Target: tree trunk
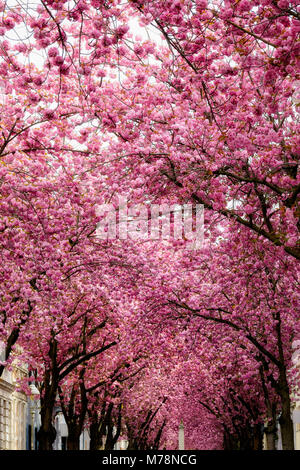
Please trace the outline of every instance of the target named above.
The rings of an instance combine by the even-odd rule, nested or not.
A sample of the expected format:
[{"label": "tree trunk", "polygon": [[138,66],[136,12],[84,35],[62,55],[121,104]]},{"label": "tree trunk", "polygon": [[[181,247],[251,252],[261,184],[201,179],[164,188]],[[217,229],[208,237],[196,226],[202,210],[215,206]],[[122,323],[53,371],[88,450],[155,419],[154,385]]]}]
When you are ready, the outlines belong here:
[{"label": "tree trunk", "polygon": [[282,444],[282,450],[294,450],[294,434],[293,423],[291,417],[291,408],[290,391],[288,382],[287,377],[282,339],[281,332],[281,319],[280,314],[281,313],[277,312],[276,320],[277,320],[276,328],[278,341],[278,345],[279,357],[281,365],[279,368],[279,372],[278,391],[281,398],[281,416],[279,420],[281,432]]},{"label": "tree trunk", "polygon": [[223,446],[224,450],[230,451],[233,450],[238,450],[239,448],[238,442],[234,436],[225,431],[224,434],[223,442]]},{"label": "tree trunk", "polygon": [[132,434],[132,429],[128,422],[126,424],[127,431],[127,435],[128,443],[127,450],[138,450],[139,448],[136,442],[136,440],[134,434],[133,432]]},{"label": "tree trunk", "polygon": [[49,349],[49,356],[51,360],[52,371],[51,368],[45,370],[43,387],[45,392],[41,394],[40,400],[41,402],[41,426],[38,434],[39,450],[51,450],[56,437],[56,430],[52,424],[53,412],[58,388],[59,378],[58,371],[56,365],[57,347],[57,343],[54,339],[50,344]]},{"label": "tree trunk", "polygon": [[90,450],[100,450],[103,444],[102,434],[99,431],[99,423],[97,422],[95,423],[91,423],[90,428],[89,426],[90,436]]},{"label": "tree trunk", "polygon": [[53,382],[48,388],[47,386],[44,397],[41,397],[41,426],[38,432],[39,450],[52,450],[52,446],[55,440],[56,436],[56,431],[52,423],[53,412],[55,401],[55,394],[53,386]]},{"label": "tree trunk", "polygon": [[52,450],[52,447],[56,437],[56,431],[52,424],[52,409],[51,412],[51,417],[49,412],[48,411],[42,420],[42,423],[40,428],[37,434],[38,442],[39,442],[38,449],[41,450]]},{"label": "tree trunk", "polygon": [[166,420],[164,420],[162,424],[162,425],[158,431],[156,436],[154,440],[153,447],[154,450],[158,450],[159,448],[161,438],[163,431],[164,428],[166,424]]},{"label": "tree trunk", "polygon": [[[60,401],[62,410],[68,429],[67,446],[67,450],[80,450],[80,436],[82,432],[85,418],[87,410],[87,402],[88,404],[85,387],[81,381],[80,386],[80,399],[78,399],[80,406],[79,411],[78,408],[76,414],[76,399],[78,390],[77,387],[77,383],[73,384],[71,393],[69,399],[68,405],[65,404],[64,399],[64,395],[61,388],[58,386],[58,392],[60,397]],[[83,380],[85,369],[82,369],[79,376],[79,380]]]},{"label": "tree trunk", "polygon": [[281,433],[282,445],[282,450],[294,450],[294,435],[293,422],[291,416],[291,404],[289,392],[289,388],[287,391],[285,387],[285,390],[282,390],[281,398],[282,408],[282,412],[279,420]]},{"label": "tree trunk", "polygon": [[263,428],[261,424],[258,424],[254,426],[253,435],[253,450],[258,451],[264,450],[263,449],[263,434],[262,430]]},{"label": "tree trunk", "polygon": [[264,430],[265,435],[266,439],[266,449],[264,450],[276,450],[277,432],[277,425],[276,414],[277,408],[276,404],[272,403],[274,405],[268,404],[267,418],[268,416],[268,423]]},{"label": "tree trunk", "polygon": [[253,431],[251,428],[247,427],[243,428],[242,428],[239,433],[239,450],[254,450],[253,435]]},{"label": "tree trunk", "polygon": [[121,414],[122,406],[120,405],[119,404],[118,411],[117,419],[116,424],[111,418],[111,414],[113,406],[113,405],[108,409],[107,414],[106,420],[107,426],[107,433],[105,445],[105,450],[113,450],[116,443],[120,435],[121,431],[121,425],[122,419]]},{"label": "tree trunk", "polygon": [[70,427],[68,427],[67,447],[67,450],[80,450],[80,434],[77,429],[73,429]]},{"label": "tree trunk", "polygon": [[52,423],[52,413],[53,407],[50,407],[43,410],[41,408],[41,426],[38,432],[37,436],[39,444],[39,450],[52,450],[52,446],[55,440],[56,436],[56,431]]},{"label": "tree trunk", "polygon": [[269,432],[266,430],[265,429],[266,439],[266,449],[264,450],[276,450],[276,437],[273,431]]},{"label": "tree trunk", "polygon": [[114,443],[113,432],[112,434],[113,429],[112,425],[109,425],[108,428],[108,432],[106,436],[105,447],[104,445],[104,450],[112,450],[114,449],[115,441]]}]

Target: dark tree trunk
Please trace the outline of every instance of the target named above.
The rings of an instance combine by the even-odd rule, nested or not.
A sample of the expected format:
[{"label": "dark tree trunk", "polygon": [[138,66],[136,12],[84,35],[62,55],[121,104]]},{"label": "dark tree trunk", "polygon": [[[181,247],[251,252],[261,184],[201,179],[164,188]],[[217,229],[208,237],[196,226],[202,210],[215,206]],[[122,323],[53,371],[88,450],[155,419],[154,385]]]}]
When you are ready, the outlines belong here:
[{"label": "dark tree trunk", "polygon": [[291,416],[291,402],[289,392],[289,387],[284,387],[281,393],[281,398],[282,410],[281,415],[279,420],[281,433],[282,445],[282,450],[294,450],[294,435],[293,422]]},{"label": "dark tree trunk", "polygon": [[81,432],[79,431],[77,426],[73,426],[75,427],[73,428],[70,426],[68,426],[67,448],[67,450],[79,450],[80,448],[80,436]]},{"label": "dark tree trunk", "polygon": [[166,424],[166,420],[164,420],[162,425],[158,431],[154,441],[153,448],[154,450],[158,450],[159,448],[161,438],[163,431],[164,428]]},{"label": "dark tree trunk", "polygon": [[[69,398],[69,402],[66,404],[64,400],[64,395],[60,386],[58,389],[62,411],[68,428],[67,449],[70,450],[80,450],[80,436],[82,432],[87,409],[88,402],[85,387],[83,383],[84,374],[86,373],[84,367],[79,374],[79,380],[80,382],[78,391],[78,384],[76,383],[73,384],[71,393]],[[76,411],[76,404],[77,406],[77,414]]]},{"label": "dark tree trunk", "polygon": [[39,450],[52,450],[52,446],[55,440],[56,436],[56,431],[52,423],[52,416],[54,405],[54,400],[48,401],[42,400],[41,411],[41,426],[38,432],[37,436],[39,443]]},{"label": "dark tree trunk", "polygon": [[39,444],[38,449],[41,450],[51,450],[54,448],[52,447],[56,437],[56,431],[52,424],[52,419],[50,423],[48,419],[43,421],[42,425],[37,434],[37,436]]},{"label": "dark tree trunk", "polygon": [[266,436],[266,449],[264,450],[276,450],[276,436],[272,430],[269,432],[266,428],[265,432]]},{"label": "dark tree trunk", "polygon": [[258,424],[254,426],[253,433],[253,450],[258,451],[264,450],[263,449],[263,430],[262,432],[263,426],[260,424]]},{"label": "dark tree trunk", "polygon": [[102,436],[99,432],[99,424],[97,423],[92,423],[90,426],[89,431],[90,429],[90,450],[97,450],[101,449],[103,442]]},{"label": "dark tree trunk", "polygon": [[224,435],[223,444],[224,450],[232,451],[233,450],[239,450],[239,445],[238,441],[235,436],[232,435],[225,431]]},{"label": "dark tree trunk", "polygon": [[130,426],[127,421],[126,425],[127,431],[127,435],[128,443],[127,450],[138,450],[138,448],[139,448],[135,438],[135,435],[132,431],[132,430],[131,426]]},{"label": "dark tree trunk", "polygon": [[49,354],[53,364],[52,371],[49,368],[45,371],[43,388],[44,388],[40,398],[41,404],[41,426],[38,434],[39,450],[51,450],[56,437],[56,431],[52,423],[53,417],[53,413],[58,387],[58,374],[56,366],[53,365],[56,363],[57,346],[57,342],[53,341],[50,345]]},{"label": "dark tree trunk", "polygon": [[278,342],[279,357],[281,365],[279,369],[279,385],[278,389],[281,399],[281,408],[280,425],[282,441],[282,446],[283,450],[294,450],[294,432],[293,423],[291,417],[291,404],[289,384],[288,383],[286,370],[284,353],[281,332],[281,318],[279,312],[277,312],[277,322],[276,327]]},{"label": "dark tree trunk", "polygon": [[104,450],[113,450],[115,442],[113,436],[113,427],[111,423],[108,427],[108,432],[106,436],[105,447],[104,445]]},{"label": "dark tree trunk", "polygon": [[[281,319],[280,314],[278,311],[274,318],[277,322],[275,327],[277,336],[277,344],[279,356],[279,360],[273,361],[276,365],[279,371],[279,379],[275,380],[271,374],[267,376],[271,384],[280,398],[281,414],[279,421],[280,425],[283,450],[294,450],[294,434],[293,423],[291,417],[291,407],[290,390],[287,378],[286,363],[281,332]],[[264,370],[268,372],[269,368],[265,359],[261,357],[262,362],[264,366]]]},{"label": "dark tree trunk", "polygon": [[266,438],[266,449],[264,450],[276,450],[277,432],[277,423],[276,414],[277,408],[276,404],[271,405],[268,406],[267,418],[268,416],[268,423],[264,430]]},{"label": "dark tree trunk", "polygon": [[[112,413],[113,404],[108,410],[106,419],[108,432],[107,433],[105,445],[105,450],[113,450],[116,443],[120,435],[121,431],[121,411],[122,407],[120,404],[118,408],[117,423],[113,423],[115,422],[111,419],[111,411]],[[113,434],[114,428],[115,425],[115,434]]]}]

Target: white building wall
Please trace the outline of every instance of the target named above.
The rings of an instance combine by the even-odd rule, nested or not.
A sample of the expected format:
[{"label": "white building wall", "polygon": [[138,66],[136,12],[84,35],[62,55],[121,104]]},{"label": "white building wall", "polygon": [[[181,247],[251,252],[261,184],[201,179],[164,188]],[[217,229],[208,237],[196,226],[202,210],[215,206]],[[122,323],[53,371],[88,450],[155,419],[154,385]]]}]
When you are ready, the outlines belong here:
[{"label": "white building wall", "polygon": [[[16,364],[9,370],[5,369],[0,380],[0,450],[26,450],[26,424],[27,398],[25,394],[16,391],[16,384],[20,378],[24,377],[27,373],[26,369]],[[3,361],[3,346],[0,345],[1,352],[0,357]]]}]

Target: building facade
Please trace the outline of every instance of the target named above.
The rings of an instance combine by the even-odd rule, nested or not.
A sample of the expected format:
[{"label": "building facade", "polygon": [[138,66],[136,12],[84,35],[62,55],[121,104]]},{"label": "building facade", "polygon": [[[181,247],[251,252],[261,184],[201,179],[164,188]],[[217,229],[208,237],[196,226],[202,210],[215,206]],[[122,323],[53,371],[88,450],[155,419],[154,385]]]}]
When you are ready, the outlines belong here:
[{"label": "building facade", "polygon": [[[26,369],[20,366],[14,365],[11,370],[5,369],[0,380],[0,450],[22,450],[26,449],[27,413],[28,405],[26,395],[16,390],[16,385],[27,373]],[[3,361],[3,350],[1,347],[0,352],[0,357]]]}]

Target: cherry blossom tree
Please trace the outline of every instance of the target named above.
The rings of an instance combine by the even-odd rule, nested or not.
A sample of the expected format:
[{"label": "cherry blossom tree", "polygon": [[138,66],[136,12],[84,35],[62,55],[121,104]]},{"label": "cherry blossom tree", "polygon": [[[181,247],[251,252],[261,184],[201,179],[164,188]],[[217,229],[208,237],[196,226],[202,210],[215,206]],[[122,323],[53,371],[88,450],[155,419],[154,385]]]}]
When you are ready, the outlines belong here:
[{"label": "cherry blossom tree", "polygon": [[299,195],[298,154],[298,77],[297,73],[298,55],[299,13],[296,5],[277,2],[265,2],[260,6],[251,1],[232,3],[186,1],[182,2],[139,1],[131,2],[139,12],[141,24],[154,25],[161,32],[165,42],[155,51],[153,60],[149,60],[146,46],[140,52],[140,62],[121,83],[118,92],[116,83],[113,87],[109,120],[99,113],[99,121],[104,129],[119,137],[119,141],[112,140],[113,153],[118,157],[118,167],[123,179],[126,167],[132,170],[126,174],[134,180],[133,196],[142,200],[144,195],[143,187],[154,200],[168,198],[169,202],[190,201],[203,204],[207,210],[214,211],[238,225],[242,225],[299,260],[298,234],[299,228],[297,204]]},{"label": "cherry blossom tree", "polygon": [[[236,238],[239,244],[235,247],[233,239],[220,246],[218,250],[199,261],[204,269],[200,278],[191,270],[195,283],[193,288],[190,283],[185,283],[183,289],[177,292],[170,303],[183,319],[187,316],[198,318],[197,328],[201,331],[207,322],[224,327],[237,334],[242,348],[251,351],[259,369],[264,387],[264,392],[266,401],[275,391],[280,399],[281,416],[280,421],[284,449],[293,448],[293,425],[291,419],[292,368],[293,340],[299,337],[297,322],[298,310],[297,263],[283,255],[282,260],[278,255],[275,267],[273,250],[263,247],[254,240],[248,239],[248,246],[239,234]],[[220,335],[214,327],[212,335]],[[227,331],[221,330],[225,341]],[[233,256],[236,248],[239,252],[239,256]],[[272,400],[269,404],[269,413],[272,407]],[[247,245],[247,252],[241,250]]]},{"label": "cherry blossom tree", "polygon": [[[15,356],[16,345],[23,346],[22,359],[28,361],[42,396],[40,448],[50,449],[53,441],[52,412],[58,396],[69,428],[69,446],[76,448],[83,425],[95,426],[95,448],[108,427],[106,447],[114,446],[113,425],[119,435],[123,422],[132,447],[143,449],[164,446],[175,448],[178,422],[182,409],[186,411],[185,426],[192,434],[190,445],[206,446],[203,436],[207,436],[209,448],[260,446],[259,427],[265,421],[274,446],[274,426],[279,411],[284,450],[293,448],[290,391],[299,385],[298,375],[292,369],[292,341],[299,338],[299,160],[299,7],[295,1],[253,0],[182,0],[178,1],[118,0],[57,1],[41,0],[28,4],[0,1],[0,60],[1,110],[0,175],[1,312],[0,339],[5,343],[5,361],[0,364],[0,374]],[[138,203],[203,204],[205,212],[206,245],[196,253],[189,250],[187,240],[145,240],[137,236],[122,241],[97,238],[98,207],[109,202],[117,211],[119,194],[125,194],[130,208]],[[133,32],[133,20],[141,33]]]}]

